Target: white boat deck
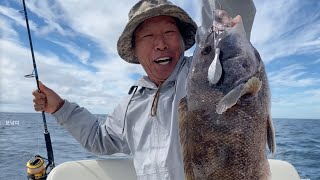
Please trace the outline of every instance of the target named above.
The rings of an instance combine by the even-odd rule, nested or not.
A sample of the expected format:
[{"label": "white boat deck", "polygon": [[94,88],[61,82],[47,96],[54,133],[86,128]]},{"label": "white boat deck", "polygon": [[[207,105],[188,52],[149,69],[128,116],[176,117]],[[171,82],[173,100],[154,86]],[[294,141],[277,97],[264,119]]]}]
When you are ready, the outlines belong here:
[{"label": "white boat deck", "polygon": [[[68,180],[72,179],[83,180],[135,180],[136,176],[132,160],[130,159],[110,159],[108,160],[88,160],[74,161],[68,162],[61,164],[52,170],[47,179],[48,180]],[[272,180],[300,180],[299,174],[293,166],[289,163],[285,161],[269,159],[269,163],[271,168],[272,176]]]}]

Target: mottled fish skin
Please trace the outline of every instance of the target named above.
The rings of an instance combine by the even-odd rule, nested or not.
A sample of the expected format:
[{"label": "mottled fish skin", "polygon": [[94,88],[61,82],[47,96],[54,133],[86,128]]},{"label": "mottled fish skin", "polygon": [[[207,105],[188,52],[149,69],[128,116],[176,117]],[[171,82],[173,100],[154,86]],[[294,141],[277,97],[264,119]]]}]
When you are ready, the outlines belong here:
[{"label": "mottled fish skin", "polygon": [[[179,106],[179,127],[186,180],[218,179],[216,180],[266,180],[271,178],[270,170],[266,154],[266,143],[273,154],[275,150],[274,132],[270,112],[270,94],[269,87],[264,65],[259,54],[251,45],[249,41],[245,42],[244,38],[235,38],[235,34],[227,29],[226,32],[218,45],[223,53],[220,56],[220,60],[223,70],[222,76],[218,83],[213,85],[208,82],[208,69],[215,55],[213,47],[214,38],[212,33],[208,32],[204,35],[213,40],[204,46],[196,48],[193,59],[187,82],[187,97],[183,98]],[[230,107],[218,113],[218,107],[235,100],[235,104],[231,103]],[[244,52],[238,45],[246,45],[252,49],[252,53]],[[204,55],[201,53],[207,46],[211,46],[212,50]]]}]

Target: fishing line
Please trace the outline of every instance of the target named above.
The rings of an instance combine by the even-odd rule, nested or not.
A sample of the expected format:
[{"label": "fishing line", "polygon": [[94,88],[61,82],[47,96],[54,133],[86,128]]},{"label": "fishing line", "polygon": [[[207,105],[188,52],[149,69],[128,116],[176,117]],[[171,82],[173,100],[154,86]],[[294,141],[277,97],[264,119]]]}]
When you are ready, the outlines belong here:
[{"label": "fishing line", "polygon": [[[27,168],[28,174],[28,178],[31,179],[46,178],[50,171],[55,167],[54,160],[52,145],[49,131],[48,130],[45,113],[46,112],[42,111],[42,116],[44,131],[44,135],[46,146],[47,154],[47,158],[40,157],[42,156],[36,155],[35,157],[28,161],[27,165],[28,169]],[[25,18],[27,28],[28,36],[30,47],[32,57],[33,65],[33,70],[31,74],[26,75],[24,76],[28,78],[32,78],[34,77],[36,81],[38,92],[41,92],[39,85],[39,78],[35,59],[32,41],[30,29],[29,25],[25,0],[22,0],[23,4],[23,10]],[[45,166],[43,158],[44,159],[48,160],[48,164]]]},{"label": "fishing line", "polygon": [[[37,154],[40,154],[40,136],[39,138],[40,130],[40,126],[41,126],[39,121],[37,118],[35,126],[32,127],[35,127],[36,131],[35,129],[35,134],[39,135],[35,137],[38,137],[36,138],[37,140],[36,139],[37,143],[36,145],[37,147]],[[31,74],[24,75],[26,76],[23,77],[29,78],[33,78],[35,76],[34,73],[34,68]],[[25,16],[24,11],[24,10],[25,9],[21,10],[18,12]],[[30,141],[32,141],[32,136],[29,137],[31,137]],[[23,4],[22,5],[23,7]]]},{"label": "fishing line", "polygon": [[216,9],[216,3],[218,3],[220,7],[219,10],[223,9],[222,8],[221,3],[217,0],[213,0],[213,6],[212,4],[213,8],[213,15],[212,13],[213,19],[213,30],[212,28],[214,39],[214,49],[218,48],[217,47],[218,42],[217,37],[218,34],[214,31],[217,31],[215,30],[216,22],[215,15],[216,11],[215,13]]},{"label": "fishing line", "polygon": [[214,40],[214,49],[216,49],[217,45],[216,37],[217,38],[215,31],[214,33],[215,23],[216,23],[215,20],[215,12],[216,14],[215,9],[216,5],[215,7],[216,1],[217,0],[214,0],[213,3],[213,11],[212,9],[213,13],[212,16],[213,14],[213,28],[212,28]]}]

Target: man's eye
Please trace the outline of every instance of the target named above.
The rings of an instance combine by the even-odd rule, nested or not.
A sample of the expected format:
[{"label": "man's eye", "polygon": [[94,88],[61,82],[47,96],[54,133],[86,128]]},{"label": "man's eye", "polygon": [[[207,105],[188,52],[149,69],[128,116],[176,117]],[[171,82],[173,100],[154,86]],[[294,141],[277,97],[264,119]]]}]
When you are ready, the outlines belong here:
[{"label": "man's eye", "polygon": [[169,31],[165,31],[165,34],[170,34],[176,32],[172,30],[167,30]]},{"label": "man's eye", "polygon": [[151,34],[145,34],[147,35],[143,35],[142,38],[146,38],[154,36]]}]

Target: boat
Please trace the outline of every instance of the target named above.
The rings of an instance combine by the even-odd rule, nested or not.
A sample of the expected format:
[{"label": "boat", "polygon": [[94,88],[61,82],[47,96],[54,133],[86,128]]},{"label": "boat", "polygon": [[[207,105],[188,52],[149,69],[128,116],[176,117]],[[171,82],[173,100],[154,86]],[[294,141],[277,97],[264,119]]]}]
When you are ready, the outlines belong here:
[{"label": "boat", "polygon": [[[131,158],[127,158],[123,159],[114,159],[92,160],[87,160],[71,161],[63,163],[59,165],[52,170],[48,176],[47,180],[68,180],[72,179],[83,180],[136,180],[136,176],[134,167],[133,162]],[[288,162],[282,160],[268,159],[271,170],[272,176],[272,180],[300,180],[300,176],[294,166]]]}]

